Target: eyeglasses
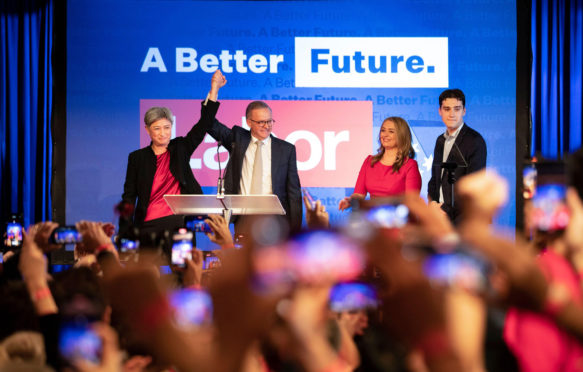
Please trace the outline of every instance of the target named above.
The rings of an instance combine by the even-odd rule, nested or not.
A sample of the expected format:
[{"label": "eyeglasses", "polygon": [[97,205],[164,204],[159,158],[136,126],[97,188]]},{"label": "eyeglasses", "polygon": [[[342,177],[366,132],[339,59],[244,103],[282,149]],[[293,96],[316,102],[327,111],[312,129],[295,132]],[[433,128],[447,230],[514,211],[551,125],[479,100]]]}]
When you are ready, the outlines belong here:
[{"label": "eyeglasses", "polygon": [[251,121],[261,126],[272,126],[275,122],[276,121],[272,119],[268,120],[257,121],[252,119],[248,119]]}]

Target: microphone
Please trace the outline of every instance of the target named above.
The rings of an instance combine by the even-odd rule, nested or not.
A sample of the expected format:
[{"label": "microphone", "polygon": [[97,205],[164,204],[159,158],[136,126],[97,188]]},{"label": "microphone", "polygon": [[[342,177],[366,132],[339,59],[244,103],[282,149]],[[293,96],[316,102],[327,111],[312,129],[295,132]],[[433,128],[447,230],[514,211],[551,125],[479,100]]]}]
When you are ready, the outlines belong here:
[{"label": "microphone", "polygon": [[221,141],[217,141],[217,157],[219,168],[219,175],[217,183],[217,199],[223,199],[225,190],[224,187],[224,181],[221,166],[220,156],[219,149],[221,145]]},{"label": "microphone", "polygon": [[441,169],[445,171],[447,176],[447,181],[451,186],[451,206],[453,209],[455,205],[454,184],[457,181],[455,172],[457,168],[467,168],[468,164],[459,147],[455,141],[454,142],[451,151],[455,151],[448,156],[448,160],[451,159],[457,159],[454,161],[448,161],[444,162],[440,165]]},{"label": "microphone", "polygon": [[454,162],[444,162],[439,166],[443,169],[445,169],[449,171],[454,170],[458,167],[458,164]]}]

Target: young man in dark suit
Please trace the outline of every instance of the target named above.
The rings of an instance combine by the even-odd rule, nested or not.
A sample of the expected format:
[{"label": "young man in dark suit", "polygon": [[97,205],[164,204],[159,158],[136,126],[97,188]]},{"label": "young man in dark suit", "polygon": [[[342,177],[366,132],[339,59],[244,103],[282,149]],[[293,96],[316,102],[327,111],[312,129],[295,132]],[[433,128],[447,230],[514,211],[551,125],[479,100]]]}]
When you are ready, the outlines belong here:
[{"label": "young man in dark suit", "polygon": [[246,121],[250,131],[238,126],[229,128],[215,119],[213,124],[208,133],[229,151],[230,156],[225,175],[225,193],[246,195],[255,194],[276,194],[286,212],[286,217],[292,231],[296,231],[301,228],[302,218],[302,206],[299,176],[297,171],[296,154],[295,146],[271,135],[274,122],[271,109],[264,101],[253,101],[246,108]]},{"label": "young man in dark suit", "polygon": [[[459,202],[455,192],[455,182],[465,175],[485,168],[487,156],[486,144],[482,136],[463,122],[466,111],[464,93],[458,89],[449,89],[442,92],[439,97],[439,113],[446,128],[445,133],[439,136],[436,141],[432,169],[432,176],[428,185],[428,198],[431,202],[439,204],[453,222],[458,223],[461,217],[460,213]],[[454,185],[453,196],[452,195],[452,184]]]}]

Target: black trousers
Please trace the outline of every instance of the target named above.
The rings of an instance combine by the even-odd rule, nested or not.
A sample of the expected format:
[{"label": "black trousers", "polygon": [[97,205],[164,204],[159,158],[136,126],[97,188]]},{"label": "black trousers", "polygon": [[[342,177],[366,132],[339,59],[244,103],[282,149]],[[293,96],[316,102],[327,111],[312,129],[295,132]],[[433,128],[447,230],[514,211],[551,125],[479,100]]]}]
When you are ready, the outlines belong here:
[{"label": "black trousers", "polygon": [[144,222],[140,229],[140,233],[146,233],[144,234],[153,233],[159,234],[165,231],[170,231],[171,233],[181,227],[184,227],[184,215],[171,215],[151,220]]}]

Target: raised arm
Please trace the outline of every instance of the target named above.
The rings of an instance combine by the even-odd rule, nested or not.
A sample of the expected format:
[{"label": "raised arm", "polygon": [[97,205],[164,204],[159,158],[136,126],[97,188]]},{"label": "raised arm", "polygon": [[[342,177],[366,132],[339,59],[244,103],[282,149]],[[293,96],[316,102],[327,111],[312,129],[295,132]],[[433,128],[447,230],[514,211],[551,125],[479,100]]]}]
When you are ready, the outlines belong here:
[{"label": "raised arm", "polygon": [[234,141],[234,137],[231,129],[226,126],[220,122],[215,118],[208,132],[214,139],[219,141],[230,153],[232,149],[232,145]]},{"label": "raised arm", "polygon": [[211,89],[209,93],[209,100],[216,102],[218,99],[218,93],[219,89],[226,85],[227,81],[226,79],[219,69],[217,69],[213,75],[211,79]]},{"label": "raised arm", "polygon": [[23,242],[19,264],[19,270],[33,302],[37,315],[41,316],[51,314],[56,314],[58,310],[48,284],[47,260],[42,251],[35,242],[36,235],[41,224],[37,224],[30,227],[27,235],[23,230]]},{"label": "raised arm", "polygon": [[193,126],[186,136],[187,146],[187,151],[191,153],[197,148],[199,144],[203,141],[204,137],[211,127],[214,119],[219,107],[219,103],[217,101],[219,89],[225,85],[227,81],[225,77],[222,74],[220,70],[216,70],[211,79],[211,88],[208,95],[208,99],[203,102],[201,108],[201,113],[199,121]]}]

